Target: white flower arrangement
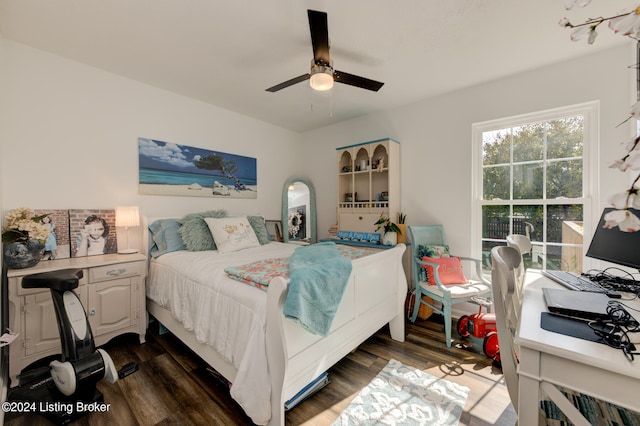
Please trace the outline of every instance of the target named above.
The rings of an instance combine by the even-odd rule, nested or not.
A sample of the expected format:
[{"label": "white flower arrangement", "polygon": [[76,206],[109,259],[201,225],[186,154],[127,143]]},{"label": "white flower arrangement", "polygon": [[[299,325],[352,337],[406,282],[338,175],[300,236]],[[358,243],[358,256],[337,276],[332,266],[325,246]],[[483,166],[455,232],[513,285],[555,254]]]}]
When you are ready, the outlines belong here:
[{"label": "white flower arrangement", "polygon": [[2,243],[21,242],[26,243],[34,239],[43,244],[49,235],[51,229],[40,221],[49,215],[47,214],[36,216],[33,210],[28,208],[19,208],[10,211],[5,218],[6,224],[2,231]]},{"label": "white flower arrangement", "polygon": [[[639,189],[637,185],[640,179],[640,135],[623,144],[626,153],[623,157],[612,162],[609,167],[625,172],[629,170],[638,174],[626,191],[617,193],[609,198],[609,203],[616,209],[605,215],[605,228],[613,228],[617,226],[623,232],[635,232],[640,230],[640,219],[628,209],[632,208],[640,210],[640,199],[638,195]],[[624,10],[610,17],[602,17],[590,19],[580,24],[572,24],[566,16],[559,21],[560,26],[573,29],[570,36],[571,40],[576,41],[587,39],[588,44],[593,44],[597,36],[597,29],[602,23],[607,22],[609,27],[614,33],[640,41],[640,3],[637,7]],[[584,7],[590,4],[592,0],[565,0],[565,7],[568,11],[575,6]],[[640,119],[640,101],[631,107],[630,115],[624,122],[632,118]]]}]

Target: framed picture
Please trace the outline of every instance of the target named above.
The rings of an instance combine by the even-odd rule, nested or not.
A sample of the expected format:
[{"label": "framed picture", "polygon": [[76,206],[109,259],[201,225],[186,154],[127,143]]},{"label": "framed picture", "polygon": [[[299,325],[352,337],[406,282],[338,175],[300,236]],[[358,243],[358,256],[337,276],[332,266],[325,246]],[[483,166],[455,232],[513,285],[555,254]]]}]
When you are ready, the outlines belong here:
[{"label": "framed picture", "polygon": [[76,210],[69,210],[69,230],[71,241],[71,257],[79,257],[115,253],[117,252],[117,237],[115,225],[115,210],[111,209],[80,209]]},{"label": "framed picture", "polygon": [[288,224],[289,240],[304,240],[306,237],[306,205],[302,205],[295,207],[289,208],[288,215]]},{"label": "framed picture", "polygon": [[145,138],[139,138],[139,190],[140,194],[194,196],[201,197],[246,198],[253,199],[257,198],[257,162],[256,158],[221,152]]},{"label": "framed picture", "polygon": [[49,236],[45,242],[45,251],[42,260],[48,260],[70,258],[69,219],[68,210],[55,210],[39,209],[33,211],[37,215],[49,214],[41,222],[46,225],[50,228]]},{"label": "framed picture", "polygon": [[265,223],[269,239],[272,241],[283,242],[282,224],[282,220],[265,220]]}]

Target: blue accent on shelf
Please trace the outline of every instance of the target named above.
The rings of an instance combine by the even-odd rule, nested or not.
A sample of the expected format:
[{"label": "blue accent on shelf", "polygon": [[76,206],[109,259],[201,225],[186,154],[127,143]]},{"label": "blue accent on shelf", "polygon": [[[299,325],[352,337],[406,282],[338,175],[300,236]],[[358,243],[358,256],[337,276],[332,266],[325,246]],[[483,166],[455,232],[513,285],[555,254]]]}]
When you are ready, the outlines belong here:
[{"label": "blue accent on shelf", "polygon": [[337,238],[329,238],[327,239],[322,239],[319,241],[324,242],[329,241],[338,244],[349,245],[354,246],[367,247],[381,249],[390,249],[396,246],[388,246],[377,243],[378,244],[367,242],[348,240],[341,240]]},{"label": "blue accent on shelf", "polygon": [[348,231],[340,231],[339,229],[338,233],[337,238],[341,240],[357,241],[361,242],[365,242],[373,244],[380,244],[381,237],[379,233],[360,232]]},{"label": "blue accent on shelf", "polygon": [[340,150],[342,149],[354,147],[363,145],[367,145],[372,143],[381,142],[387,140],[399,144],[400,142],[390,138],[380,138],[382,139],[378,139],[371,141],[363,142],[345,146],[340,147],[336,148],[336,150]]}]

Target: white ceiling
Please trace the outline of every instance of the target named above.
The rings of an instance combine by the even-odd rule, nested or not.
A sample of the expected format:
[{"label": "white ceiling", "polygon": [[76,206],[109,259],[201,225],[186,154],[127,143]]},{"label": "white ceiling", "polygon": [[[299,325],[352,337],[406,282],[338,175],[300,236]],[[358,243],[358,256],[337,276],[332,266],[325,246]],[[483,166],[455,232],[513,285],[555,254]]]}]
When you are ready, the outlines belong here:
[{"label": "white ceiling", "polygon": [[[563,60],[624,42],[624,38],[603,27],[594,46],[569,41],[569,31],[556,25],[560,18],[568,16],[581,23],[586,17],[609,16],[627,7],[637,5],[638,0],[596,1],[585,9],[565,11],[564,0],[323,0],[29,0],[0,0],[0,34],[5,38],[286,128],[302,132],[366,114],[410,104],[429,97]],[[377,93],[337,83],[329,93],[313,92],[306,81],[275,93],[265,92],[266,88],[308,72],[312,55],[306,9],[327,11],[332,60],[336,69],[384,82],[384,87]]]}]

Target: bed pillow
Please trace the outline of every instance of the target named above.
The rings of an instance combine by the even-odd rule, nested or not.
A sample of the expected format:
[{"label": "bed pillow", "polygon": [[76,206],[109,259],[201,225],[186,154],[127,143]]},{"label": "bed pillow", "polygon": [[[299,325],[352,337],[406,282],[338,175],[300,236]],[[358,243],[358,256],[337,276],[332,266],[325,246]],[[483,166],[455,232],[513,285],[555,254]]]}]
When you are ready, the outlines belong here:
[{"label": "bed pillow", "polygon": [[216,250],[216,245],[205,219],[206,218],[225,218],[227,214],[225,210],[215,210],[189,214],[180,219],[178,223],[182,225],[179,232],[188,250],[195,251]]},{"label": "bed pillow", "polygon": [[[469,283],[463,272],[462,264],[459,257],[450,257],[432,258],[424,256],[421,260],[426,261],[433,262],[439,265],[438,274],[441,283],[445,285],[456,284],[462,284]],[[426,270],[429,285],[437,285],[434,276],[434,267],[429,265],[422,265]]]},{"label": "bed pillow", "polygon": [[270,242],[268,234],[266,229],[265,220],[263,216],[246,216],[257,237],[260,244],[263,245]]},{"label": "bed pillow", "polygon": [[237,251],[247,248],[260,246],[258,239],[246,216],[241,217],[221,218],[204,218],[210,230],[218,250],[221,253]]},{"label": "bed pillow", "polygon": [[161,219],[155,221],[151,224],[148,227],[151,233],[154,243],[150,250],[150,255],[155,258],[167,253],[182,250],[186,250],[186,246],[183,241],[179,233],[180,225],[176,219]]}]

